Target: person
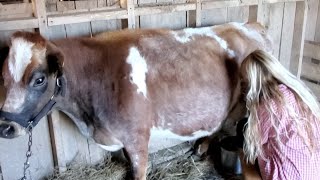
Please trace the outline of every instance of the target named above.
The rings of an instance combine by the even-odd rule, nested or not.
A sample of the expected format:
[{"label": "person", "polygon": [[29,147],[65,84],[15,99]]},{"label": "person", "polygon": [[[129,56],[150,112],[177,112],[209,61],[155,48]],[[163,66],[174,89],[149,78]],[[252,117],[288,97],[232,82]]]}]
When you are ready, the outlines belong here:
[{"label": "person", "polygon": [[243,62],[241,66],[240,71],[248,114],[248,120],[244,128],[244,145],[243,150],[246,162],[254,164],[257,159],[262,180],[267,180],[272,179],[281,180],[285,179],[289,180],[300,179],[307,180],[320,179],[320,151],[319,147],[320,139],[320,131],[319,126],[320,114],[320,110],[318,101],[304,83],[297,78],[281,65],[277,59],[267,52],[260,50],[256,50],[247,57]]}]

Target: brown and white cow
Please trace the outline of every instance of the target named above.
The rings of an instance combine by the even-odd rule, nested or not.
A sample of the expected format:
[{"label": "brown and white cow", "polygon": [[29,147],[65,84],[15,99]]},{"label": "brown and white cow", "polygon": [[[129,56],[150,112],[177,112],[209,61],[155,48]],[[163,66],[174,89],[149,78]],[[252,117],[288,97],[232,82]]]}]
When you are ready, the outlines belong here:
[{"label": "brown and white cow", "polygon": [[10,51],[3,65],[2,73],[6,90],[6,99],[1,109],[0,136],[6,138],[13,138],[23,134],[30,123],[36,124],[40,118],[53,108],[63,111],[72,119],[84,135],[92,138],[103,148],[110,151],[116,151],[123,148],[128,156],[133,169],[133,178],[141,180],[146,178],[149,136],[162,136],[168,138],[176,138],[187,141],[210,135],[219,130],[230,112],[234,108],[240,94],[240,84],[238,70],[243,59],[256,49],[270,50],[271,43],[263,27],[256,23],[248,24],[230,23],[223,25],[199,28],[189,28],[178,31],[164,30],[126,30],[101,34],[94,38],[79,38],[48,41],[37,33],[23,32],[16,32],[11,39]]}]

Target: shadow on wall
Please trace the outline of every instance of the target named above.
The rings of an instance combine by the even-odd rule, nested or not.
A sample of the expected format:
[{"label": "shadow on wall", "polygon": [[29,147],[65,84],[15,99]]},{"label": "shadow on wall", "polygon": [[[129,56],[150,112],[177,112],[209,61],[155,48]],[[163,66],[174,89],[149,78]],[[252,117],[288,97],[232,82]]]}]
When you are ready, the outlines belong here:
[{"label": "shadow on wall", "polygon": [[5,98],[5,90],[3,84],[2,71],[2,66],[4,61],[7,56],[9,51],[9,47],[4,47],[0,48],[0,107],[2,107],[3,102]]}]

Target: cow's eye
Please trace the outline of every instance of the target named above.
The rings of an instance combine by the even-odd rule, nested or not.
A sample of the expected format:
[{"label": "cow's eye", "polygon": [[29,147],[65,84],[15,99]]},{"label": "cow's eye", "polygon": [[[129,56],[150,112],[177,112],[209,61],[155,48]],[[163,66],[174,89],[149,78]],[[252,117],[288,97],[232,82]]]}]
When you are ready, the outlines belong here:
[{"label": "cow's eye", "polygon": [[42,77],[37,79],[36,78],[34,85],[34,87],[40,86],[44,84],[44,79],[46,78]]}]

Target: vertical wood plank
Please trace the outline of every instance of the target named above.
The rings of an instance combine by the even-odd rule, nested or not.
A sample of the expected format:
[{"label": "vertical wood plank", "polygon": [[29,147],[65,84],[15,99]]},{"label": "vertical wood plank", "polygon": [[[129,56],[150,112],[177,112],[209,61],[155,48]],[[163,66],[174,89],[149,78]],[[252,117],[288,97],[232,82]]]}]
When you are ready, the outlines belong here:
[{"label": "vertical wood plank", "polygon": [[127,4],[128,20],[128,28],[130,29],[134,29],[136,26],[136,22],[134,6],[134,0],[127,0]]},{"label": "vertical wood plank", "polygon": [[302,29],[301,38],[299,54],[298,68],[297,77],[300,79],[302,68],[303,55],[304,47],[304,43],[306,32],[305,34],[306,29],[308,14],[309,9],[308,2],[309,1],[305,1],[303,5],[304,5],[304,9],[302,25]]},{"label": "vertical wood plank", "polygon": [[249,6],[249,14],[248,21],[250,22],[254,22],[258,21],[257,17],[258,13],[258,6],[256,5],[251,5],[253,6]]},{"label": "vertical wood plank", "polygon": [[187,27],[196,27],[196,20],[197,22],[196,18],[197,17],[196,15],[196,11],[194,10],[190,10],[192,11],[187,11]]},{"label": "vertical wood plank", "polygon": [[200,27],[202,23],[201,24],[202,17],[201,19],[202,12],[202,8],[201,4],[202,0],[196,0],[196,27]]},{"label": "vertical wood plank", "polygon": [[227,8],[217,8],[219,9],[209,10],[202,10],[202,26],[208,26],[213,25],[222,24],[227,22]]},{"label": "vertical wood plank", "polygon": [[279,59],[282,65],[288,69],[290,69],[291,52],[292,48],[293,37],[294,25],[294,18],[290,18],[295,15],[296,6],[296,4],[295,2],[291,2],[289,3],[285,3],[284,10],[283,21],[283,25],[281,38],[280,55],[280,59]]},{"label": "vertical wood plank", "polygon": [[[315,33],[315,40],[316,42],[320,42],[320,3],[319,1],[317,16],[316,30]],[[316,15],[314,14],[310,14],[314,16]]]},{"label": "vertical wood plank", "polygon": [[247,6],[244,6],[240,7],[231,7],[227,8],[227,22],[247,22],[249,19],[249,7]]},{"label": "vertical wood plank", "polygon": [[[90,23],[79,23],[75,24],[67,24],[65,25],[66,33],[67,37],[72,37],[87,36],[91,36],[91,32]],[[64,9],[64,11],[67,10],[72,10],[76,9],[76,4],[77,4],[79,9],[83,9],[82,6],[84,4],[78,3],[81,1],[64,1],[66,2],[61,2],[58,4],[64,4],[63,8],[59,9],[59,7],[58,6],[58,10],[60,10]]]},{"label": "vertical wood plank", "polygon": [[63,123],[60,118],[59,113],[60,112],[54,111],[49,115],[48,114],[49,127],[51,139],[53,155],[54,163],[56,168],[58,168],[59,172],[63,172],[67,170],[67,157],[66,157],[64,148],[63,143],[63,138],[62,136],[63,134],[61,125],[63,125]]},{"label": "vertical wood plank", "polygon": [[71,9],[75,9],[75,6],[74,1],[61,1],[57,2],[57,11],[62,12],[63,12],[67,11]]},{"label": "vertical wood plank", "polygon": [[[187,25],[187,12],[172,12],[174,13],[158,14],[152,15],[140,16],[140,27],[143,28],[154,28],[158,27],[159,28],[163,28],[178,29],[185,28]],[[138,2],[142,4],[147,3],[156,3],[156,1],[157,0],[142,0]],[[168,2],[172,2],[171,0],[159,0],[158,2],[163,3]],[[185,2],[185,0],[174,0],[173,2]]]},{"label": "vertical wood plank", "polygon": [[257,15],[257,21],[259,22],[267,28],[268,28],[269,24],[270,16],[270,6],[272,5],[268,4],[265,4],[261,2],[264,0],[258,0]]},{"label": "vertical wood plank", "polygon": [[[86,22],[86,23],[68,24],[66,26],[67,37],[71,37],[88,36],[92,36],[91,28],[90,23],[91,22]],[[88,9],[91,3],[88,1],[74,1],[74,6],[70,6],[69,9],[69,10],[78,9]]]},{"label": "vertical wood plank", "polygon": [[[91,22],[91,27],[93,36],[94,35],[105,31],[112,30],[121,29],[121,20],[110,20],[106,21],[95,21]],[[98,8],[107,6],[106,5],[106,0],[98,0],[97,6]]]},{"label": "vertical wood plank", "polygon": [[100,7],[106,7],[107,5],[107,1],[105,0],[97,0],[97,6]]},{"label": "vertical wood plank", "polygon": [[[308,5],[309,3],[309,8],[307,21],[305,37],[305,40],[314,41],[316,37],[316,32],[320,30],[318,29],[317,28],[317,23],[319,8],[319,4],[320,6],[319,0],[309,0]],[[318,62],[318,60],[314,60],[308,57],[303,57],[302,67],[302,71],[304,71],[304,67],[308,65],[309,63],[311,64],[314,62]],[[319,66],[320,67],[318,64],[314,64],[315,66]],[[301,73],[304,74],[306,73]]]},{"label": "vertical wood plank", "polygon": [[187,19],[186,26],[189,27],[196,27],[198,22],[199,27],[200,25],[201,27],[201,6],[202,8],[201,3],[202,0],[192,0],[192,2],[196,3],[196,10],[193,10],[187,11],[186,17]]},{"label": "vertical wood plank", "polygon": [[78,129],[74,124],[71,119],[64,114],[57,111],[53,111],[51,115],[52,133],[54,140],[55,145],[54,147],[54,151],[56,154],[56,161],[59,171],[65,171],[68,164],[90,164],[91,161],[90,156],[90,152],[89,152],[87,139],[82,135]]},{"label": "vertical wood plank", "polygon": [[295,23],[294,27],[293,44],[292,49],[291,60],[290,69],[292,73],[298,75],[296,76],[300,77],[301,71],[302,57],[304,45],[305,33],[307,19],[308,7],[305,3],[306,2],[297,2],[296,4]]},{"label": "vertical wood plank", "polygon": [[270,7],[270,11],[268,23],[268,34],[270,34],[272,36],[273,40],[273,44],[274,48],[273,51],[273,55],[279,59],[281,42],[282,28],[283,23],[284,3],[279,3],[275,4],[271,4]]},{"label": "vertical wood plank", "polygon": [[32,0],[33,4],[35,17],[37,17],[39,22],[39,30],[42,36],[46,37],[47,39],[48,35],[47,16],[46,13],[46,4],[45,6],[46,1],[42,0]]},{"label": "vertical wood plank", "polygon": [[47,12],[53,12],[57,11],[57,2],[60,0],[46,0],[46,8]]},{"label": "vertical wood plank", "polygon": [[308,2],[309,6],[307,22],[306,29],[305,40],[314,41],[315,37],[316,31],[320,29],[316,29],[317,23],[317,17],[319,9],[319,0],[309,0]]},{"label": "vertical wood plank", "polygon": [[[56,26],[52,26],[48,27],[48,39],[53,40],[53,39],[57,39],[66,38],[66,34],[65,25],[60,25]],[[57,0],[50,0],[57,5],[53,6],[51,6],[51,11],[55,12],[56,11],[60,11],[58,10],[63,11],[60,9],[64,9],[64,5],[63,7]]]}]

